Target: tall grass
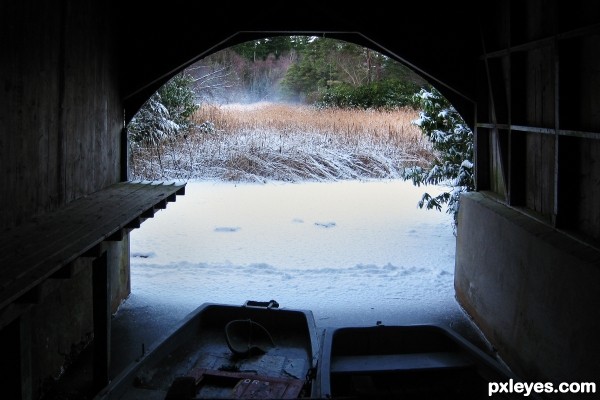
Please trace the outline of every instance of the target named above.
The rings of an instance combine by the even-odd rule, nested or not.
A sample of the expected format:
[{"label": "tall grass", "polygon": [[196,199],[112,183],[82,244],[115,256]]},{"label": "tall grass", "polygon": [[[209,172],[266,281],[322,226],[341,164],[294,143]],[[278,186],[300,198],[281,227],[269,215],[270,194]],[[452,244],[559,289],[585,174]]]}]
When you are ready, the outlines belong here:
[{"label": "tall grass", "polygon": [[195,127],[189,135],[172,138],[153,148],[133,148],[131,169],[132,179],[215,179],[241,181],[254,181],[281,180],[286,181],[379,178],[399,178],[405,167],[416,165],[427,166],[433,157],[430,144],[415,125],[410,122],[418,117],[418,112],[409,108],[391,111],[320,109],[304,105],[272,103],[257,103],[248,105],[202,105],[193,117]]}]

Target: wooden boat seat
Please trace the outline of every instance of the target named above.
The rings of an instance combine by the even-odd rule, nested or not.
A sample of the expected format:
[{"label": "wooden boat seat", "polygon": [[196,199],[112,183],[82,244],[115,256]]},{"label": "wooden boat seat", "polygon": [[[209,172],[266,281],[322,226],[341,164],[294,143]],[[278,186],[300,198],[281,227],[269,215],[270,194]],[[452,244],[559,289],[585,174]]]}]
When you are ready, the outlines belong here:
[{"label": "wooden boat seat", "polygon": [[340,356],[332,357],[330,369],[331,373],[344,374],[348,374],[370,372],[383,372],[434,369],[465,368],[473,365],[473,360],[461,353],[449,352],[432,352],[430,353],[396,354],[374,355]]}]

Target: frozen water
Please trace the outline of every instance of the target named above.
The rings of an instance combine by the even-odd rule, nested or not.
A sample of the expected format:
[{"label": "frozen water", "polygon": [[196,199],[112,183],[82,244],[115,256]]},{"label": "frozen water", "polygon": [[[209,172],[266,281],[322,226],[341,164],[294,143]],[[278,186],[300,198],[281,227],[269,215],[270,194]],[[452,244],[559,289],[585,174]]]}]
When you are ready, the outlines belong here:
[{"label": "frozen water", "polygon": [[481,335],[455,300],[453,283],[455,246],[451,215],[433,210],[419,209],[416,204],[425,190],[435,195],[441,187],[416,187],[402,180],[283,183],[230,183],[219,181],[188,181],[185,194],[131,233],[131,294],[113,318],[113,369],[118,370],[139,356],[139,348],[147,349],[171,331],[178,322],[202,303],[244,304],[248,300],[266,301],[274,299],[284,308],[312,310],[318,328],[346,326],[372,326],[379,321],[386,325],[434,323],[450,327],[472,341],[487,347]]},{"label": "frozen water", "polygon": [[[402,180],[356,181],[288,183],[230,183],[219,181],[189,181],[185,194],[131,233],[131,267],[132,295],[121,307],[151,307],[157,314],[166,313],[172,318],[181,318],[203,302],[242,304],[247,300],[277,300],[282,307],[312,309],[318,324],[322,325],[373,324],[377,321],[393,324],[408,316],[424,319],[451,317],[457,311],[453,286],[455,241],[451,216],[443,212],[419,209],[417,203],[424,190]],[[426,187],[427,191],[437,192],[442,188]]]}]

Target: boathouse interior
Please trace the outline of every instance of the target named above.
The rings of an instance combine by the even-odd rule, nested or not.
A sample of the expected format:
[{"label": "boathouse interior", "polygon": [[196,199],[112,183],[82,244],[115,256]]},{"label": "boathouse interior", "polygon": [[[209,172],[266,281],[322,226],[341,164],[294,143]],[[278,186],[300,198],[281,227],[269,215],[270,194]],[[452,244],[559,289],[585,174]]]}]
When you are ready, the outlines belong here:
[{"label": "boathouse interior", "polygon": [[162,3],[87,0],[69,1],[3,0],[0,5],[0,74],[1,84],[0,132],[0,358],[3,399],[40,399],[47,381],[61,374],[88,344],[94,343],[94,383],[99,389],[109,382],[111,316],[130,292],[129,257],[129,232],[159,211],[169,213],[168,204],[185,194],[185,184],[131,182],[128,176],[126,124],[149,97],[173,75],[204,56],[238,43],[279,34],[325,35],[370,47],[412,68],[447,96],[475,133],[476,190],[461,196],[455,264],[455,297],[513,372],[528,382],[590,382],[600,377],[600,289],[600,3],[580,0],[506,0],[403,3],[393,10],[385,4],[254,2],[229,3],[174,0]]}]

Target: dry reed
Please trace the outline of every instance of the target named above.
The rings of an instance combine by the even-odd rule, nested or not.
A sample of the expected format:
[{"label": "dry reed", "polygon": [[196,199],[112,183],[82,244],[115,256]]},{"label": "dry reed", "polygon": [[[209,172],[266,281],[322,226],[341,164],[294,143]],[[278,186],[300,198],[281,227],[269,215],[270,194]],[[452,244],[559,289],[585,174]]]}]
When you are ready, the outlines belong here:
[{"label": "dry reed", "polygon": [[248,181],[281,180],[285,181],[384,178],[399,178],[405,167],[416,165],[427,166],[433,157],[429,143],[412,121],[418,117],[418,112],[409,108],[390,111],[322,109],[304,105],[273,103],[257,103],[248,105],[202,105],[194,116],[195,128],[190,134],[167,141],[157,148],[136,148],[132,150],[132,173],[136,179],[214,179]]}]

